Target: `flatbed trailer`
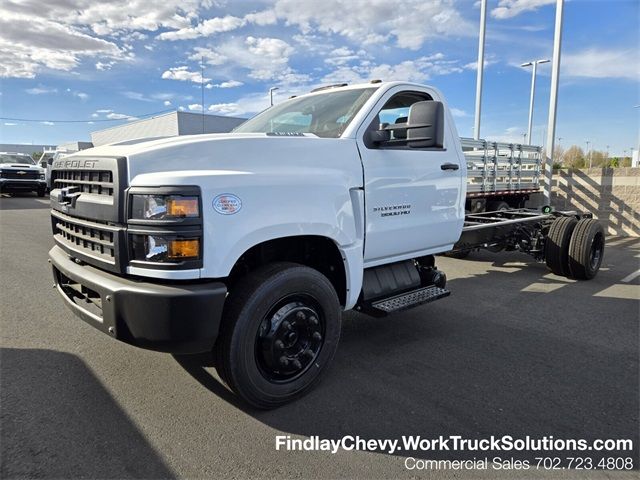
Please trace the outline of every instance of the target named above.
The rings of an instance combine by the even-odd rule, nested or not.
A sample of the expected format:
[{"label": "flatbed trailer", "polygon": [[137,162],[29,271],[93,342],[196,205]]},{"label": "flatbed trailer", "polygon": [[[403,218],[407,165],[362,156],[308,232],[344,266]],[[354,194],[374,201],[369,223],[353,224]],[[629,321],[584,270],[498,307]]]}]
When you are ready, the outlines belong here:
[{"label": "flatbed trailer", "polygon": [[468,213],[476,213],[513,208],[523,208],[531,197],[540,193],[540,180],[543,162],[542,147],[522,144],[499,142],[461,137],[460,141],[467,165],[467,196],[465,207]]}]

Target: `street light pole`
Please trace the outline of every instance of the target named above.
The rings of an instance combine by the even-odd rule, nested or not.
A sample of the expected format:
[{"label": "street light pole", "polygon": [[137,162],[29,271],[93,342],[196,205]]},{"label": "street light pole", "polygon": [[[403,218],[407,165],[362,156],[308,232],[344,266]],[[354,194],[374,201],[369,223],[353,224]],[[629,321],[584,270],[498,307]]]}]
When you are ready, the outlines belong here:
[{"label": "street light pole", "polygon": [[535,92],[536,78],[537,72],[537,68],[538,64],[547,63],[551,61],[548,59],[542,59],[528,62],[522,64],[521,67],[525,67],[532,66],[531,90],[530,93],[529,116],[528,121],[528,131],[527,136],[528,140],[528,144],[531,145],[532,141],[532,133],[533,115]]},{"label": "street light pole", "polygon": [[272,87],[269,89],[270,105],[271,106],[273,106],[273,92],[279,89],[279,87]]},{"label": "street light pole", "polygon": [[[562,34],[563,10],[564,0],[557,0],[556,7],[555,27],[552,68],[549,111],[546,148],[547,152],[552,152],[554,148],[555,132],[557,113],[557,101],[559,81],[561,49]],[[545,185],[544,194],[546,202],[551,203],[551,189],[552,175],[553,171],[551,162],[545,162]],[[549,153],[547,153],[547,157],[550,158]]]},{"label": "street light pole", "polygon": [[480,124],[482,92],[484,61],[485,32],[486,24],[486,18],[487,0],[481,0],[480,13],[480,26],[478,52],[477,70],[476,93],[475,113],[474,132],[474,139],[478,140],[480,137]]}]

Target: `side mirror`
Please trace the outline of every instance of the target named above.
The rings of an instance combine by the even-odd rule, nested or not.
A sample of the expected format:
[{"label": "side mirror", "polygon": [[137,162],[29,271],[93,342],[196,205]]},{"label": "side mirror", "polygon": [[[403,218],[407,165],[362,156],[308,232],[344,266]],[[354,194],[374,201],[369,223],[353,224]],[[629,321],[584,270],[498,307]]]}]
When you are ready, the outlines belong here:
[{"label": "side mirror", "polygon": [[370,143],[377,146],[378,145],[389,141],[391,137],[391,131],[382,129],[387,124],[380,124],[381,129],[377,130],[370,130],[368,133],[368,139]]},{"label": "side mirror", "polygon": [[444,126],[444,108],[442,102],[434,101],[422,101],[413,104],[410,108],[408,117],[407,128],[407,144],[413,148],[443,148]]}]

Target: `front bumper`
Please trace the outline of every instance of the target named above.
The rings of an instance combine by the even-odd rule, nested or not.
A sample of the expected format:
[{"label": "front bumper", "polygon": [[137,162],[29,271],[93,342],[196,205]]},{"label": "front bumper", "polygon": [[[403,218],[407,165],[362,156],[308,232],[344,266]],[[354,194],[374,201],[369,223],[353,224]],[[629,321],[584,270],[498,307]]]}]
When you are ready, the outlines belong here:
[{"label": "front bumper", "polygon": [[69,308],[83,320],[102,331],[124,342],[144,348],[173,353],[202,353],[212,349],[217,337],[227,290],[222,282],[192,283],[152,283],[120,277],[86,265],[75,263],[60,247],[56,246],[49,251],[55,286]]},{"label": "front bumper", "polygon": [[46,188],[46,180],[31,179],[27,180],[12,179],[8,179],[0,178],[0,190],[5,191],[35,191]]}]

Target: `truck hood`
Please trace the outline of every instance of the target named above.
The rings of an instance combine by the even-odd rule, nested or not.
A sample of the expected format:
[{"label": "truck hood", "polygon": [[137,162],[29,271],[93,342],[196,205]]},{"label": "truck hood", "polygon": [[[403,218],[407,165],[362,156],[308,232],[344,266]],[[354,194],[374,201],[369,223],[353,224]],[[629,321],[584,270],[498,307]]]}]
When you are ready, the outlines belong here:
[{"label": "truck hood", "polygon": [[305,174],[312,174],[323,167],[322,157],[345,158],[345,170],[349,169],[346,164],[347,160],[356,161],[360,165],[356,142],[352,139],[321,138],[311,134],[289,135],[269,135],[262,133],[227,133],[169,137],[126,141],[84,150],[68,157],[127,157],[129,181],[131,185],[149,183],[148,175],[153,175],[156,179],[151,183],[159,184],[158,177],[166,177],[167,181],[160,184],[168,184],[170,178],[198,175],[220,175],[232,173],[245,173],[276,172],[286,170],[305,170]]},{"label": "truck hood", "polygon": [[0,164],[0,169],[5,170],[36,170],[41,173],[44,173],[44,169],[36,165],[22,164],[16,164],[2,163],[4,164]]}]

